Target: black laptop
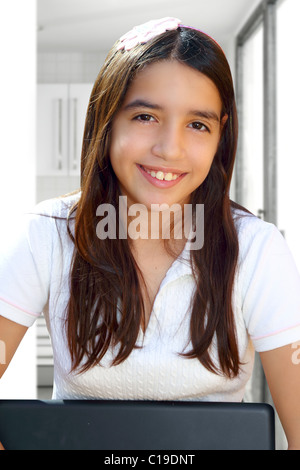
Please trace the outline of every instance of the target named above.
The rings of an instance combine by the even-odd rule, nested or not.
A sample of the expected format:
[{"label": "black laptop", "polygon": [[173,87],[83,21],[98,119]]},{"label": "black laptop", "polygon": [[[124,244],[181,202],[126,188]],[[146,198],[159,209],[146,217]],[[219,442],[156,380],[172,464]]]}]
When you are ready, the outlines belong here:
[{"label": "black laptop", "polygon": [[82,449],[89,450],[195,450],[273,450],[275,446],[274,425],[274,412],[272,406],[265,404],[241,403],[226,403],[150,401],[81,400],[76,401],[0,400],[0,440],[7,450],[37,449],[68,450]]}]

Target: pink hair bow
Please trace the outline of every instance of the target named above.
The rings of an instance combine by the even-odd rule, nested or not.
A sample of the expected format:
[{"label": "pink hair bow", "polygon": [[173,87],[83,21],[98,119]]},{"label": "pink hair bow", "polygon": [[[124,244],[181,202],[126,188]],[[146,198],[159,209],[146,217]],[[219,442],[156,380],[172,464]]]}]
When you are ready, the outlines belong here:
[{"label": "pink hair bow", "polygon": [[148,22],[138,26],[136,26],[130,31],[125,34],[119,39],[120,43],[117,47],[118,50],[125,49],[126,51],[130,50],[134,47],[139,44],[143,44],[147,42],[151,39],[163,33],[168,30],[176,30],[179,26],[181,24],[181,20],[171,17],[166,17],[161,19],[156,20],[152,20]]}]

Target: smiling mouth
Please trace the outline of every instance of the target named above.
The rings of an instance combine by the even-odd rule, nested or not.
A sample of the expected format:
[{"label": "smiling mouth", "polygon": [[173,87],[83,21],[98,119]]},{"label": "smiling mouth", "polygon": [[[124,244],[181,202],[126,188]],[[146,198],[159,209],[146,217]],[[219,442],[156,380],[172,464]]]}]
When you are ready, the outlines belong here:
[{"label": "smiling mouth", "polygon": [[184,174],[185,173],[165,172],[164,172],[160,170],[157,171],[153,169],[144,167],[143,165],[139,165],[142,169],[154,178],[160,181],[173,181],[177,180],[180,176]]}]

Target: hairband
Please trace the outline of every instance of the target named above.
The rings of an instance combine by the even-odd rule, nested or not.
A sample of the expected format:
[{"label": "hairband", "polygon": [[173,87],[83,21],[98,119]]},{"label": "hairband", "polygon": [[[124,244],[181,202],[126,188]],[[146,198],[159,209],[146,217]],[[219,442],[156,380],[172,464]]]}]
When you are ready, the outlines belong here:
[{"label": "hairband", "polygon": [[117,47],[118,50],[125,49],[126,51],[130,50],[137,45],[147,43],[151,39],[169,30],[175,30],[181,25],[181,20],[171,17],[167,17],[160,19],[156,20],[152,20],[141,25],[135,27],[131,30],[125,34],[119,39],[120,43]]},{"label": "hairband", "polygon": [[[117,47],[118,50],[124,50],[129,51],[137,45],[147,43],[151,39],[169,30],[175,30],[181,27],[192,29],[197,31],[202,32],[202,31],[193,27],[182,24],[180,19],[172,17],[165,17],[163,18],[149,21],[143,24],[136,26],[131,30],[125,34],[119,39],[119,43]],[[217,45],[221,48],[221,47],[214,39],[209,36]]]}]

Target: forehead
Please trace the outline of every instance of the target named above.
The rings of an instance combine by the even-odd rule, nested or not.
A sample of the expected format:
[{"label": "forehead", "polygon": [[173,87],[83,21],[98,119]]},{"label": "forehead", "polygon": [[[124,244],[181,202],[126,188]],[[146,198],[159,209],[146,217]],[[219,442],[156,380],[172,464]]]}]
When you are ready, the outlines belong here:
[{"label": "forehead", "polygon": [[197,70],[191,67],[174,60],[164,60],[148,65],[136,74],[128,89],[125,97],[124,106],[134,99],[143,99],[155,102],[162,107],[165,105],[182,106],[185,104],[189,109],[197,107],[203,107],[208,108],[220,113],[222,108],[222,104],[219,92],[216,86],[212,80]]}]

